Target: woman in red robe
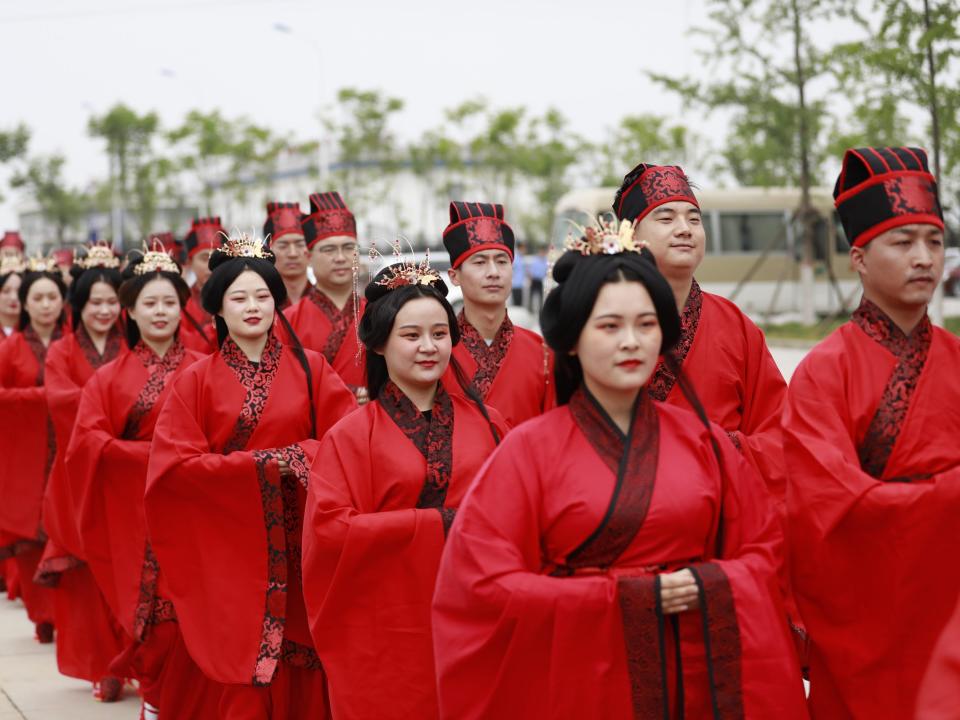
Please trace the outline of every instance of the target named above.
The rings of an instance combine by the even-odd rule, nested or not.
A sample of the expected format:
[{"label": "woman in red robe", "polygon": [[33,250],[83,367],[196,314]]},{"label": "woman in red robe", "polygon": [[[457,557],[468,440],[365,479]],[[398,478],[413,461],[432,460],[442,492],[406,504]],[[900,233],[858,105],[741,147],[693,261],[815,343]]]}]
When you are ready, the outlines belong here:
[{"label": "woman in red robe", "polygon": [[54,599],[50,590],[34,583],[33,579],[46,542],[46,535],[41,525],[41,509],[46,482],[54,459],[54,434],[47,408],[44,375],[47,348],[63,334],[63,304],[67,289],[53,261],[32,260],[18,292],[22,308],[17,332],[0,345],[0,461],[4,470],[0,475],[0,543],[0,557],[15,557],[20,589],[29,618],[35,623],[37,639],[43,643],[53,642]]},{"label": "woman in red robe", "polygon": [[145,507],[149,538],[162,569],[188,651],[209,679],[223,684],[220,718],[326,718],[326,682],[308,630],[300,576],[300,552],[307,477],[321,435],[356,405],[353,396],[320,355],[278,341],[271,330],[277,308],[286,297],[282,279],[258,241],[240,237],[210,257],[212,273],[204,287],[204,306],[215,318],[221,349],[187,369],[174,383],[158,419],[149,460]]},{"label": "woman in red robe", "polygon": [[[0,325],[3,331],[0,337],[0,343],[16,330],[20,315],[21,307],[18,294],[24,268],[22,260],[18,257],[8,257],[0,261]],[[16,564],[12,557],[4,558],[0,555],[0,592],[6,592],[8,599],[13,600],[19,596],[19,583],[16,573]],[[12,543],[13,539],[5,539],[2,531],[0,531],[0,549]]]},{"label": "woman in red robe", "polygon": [[123,634],[86,564],[76,523],[78,503],[64,458],[76,418],[81,391],[96,369],[116,358],[125,348],[118,323],[120,307],[116,291],[120,283],[119,262],[110,248],[97,246],[70,271],[74,279],[70,293],[73,332],[52,344],[46,358],[45,382],[47,403],[56,438],[56,454],[44,497],[43,526],[49,537],[34,578],[37,583],[53,589],[57,635],[57,665],[62,674],[92,682],[94,698],[106,702],[114,702],[121,696],[123,680],[109,673],[110,662],[123,650]]},{"label": "woman in red robe", "polygon": [[175,614],[156,559],[147,540],[143,502],[150,445],[157,416],[174,380],[205,354],[186,349],[179,338],[180,313],[190,293],[177,265],[165,251],[151,251],[133,258],[124,273],[118,296],[127,313],[126,338],[131,351],[97,371],[82,390],[74,433],[65,458],[79,505],[79,532],[86,561],[125,632],[127,649],[114,665],[115,672],[136,677],[143,700],[143,718],[157,718],[161,707],[166,718],[210,717],[216,713],[220,688],[206,679],[183,648]]},{"label": "woman in red robe", "polygon": [[559,407],[514,429],[481,470],[462,505],[444,551],[434,597],[433,623],[441,718],[806,718],[800,670],[785,620],[777,578],[782,549],[781,529],[761,479],[719,427],[709,422],[682,375],[696,413],[651,400],[645,388],[661,353],[670,350],[680,334],[679,321],[671,290],[651,261],[633,251],[632,227],[624,235],[599,238],[614,254],[584,240],[560,259],[553,272],[558,285],[547,299],[540,318],[545,338],[557,356],[555,375]]},{"label": "woman in red robe", "polygon": [[487,410],[464,381],[464,394],[448,394],[440,380],[450,363],[452,348],[460,339],[455,313],[445,299],[447,288],[435,271],[398,263],[382,270],[366,288],[367,307],[359,327],[365,350],[370,403],[339,422],[325,437],[311,473],[304,529],[304,587],[312,635],[329,681],[331,708],[335,718],[437,718],[438,710],[430,625],[430,602],[444,541],[459,503],[475,474],[505,432],[505,423],[495,410]]}]

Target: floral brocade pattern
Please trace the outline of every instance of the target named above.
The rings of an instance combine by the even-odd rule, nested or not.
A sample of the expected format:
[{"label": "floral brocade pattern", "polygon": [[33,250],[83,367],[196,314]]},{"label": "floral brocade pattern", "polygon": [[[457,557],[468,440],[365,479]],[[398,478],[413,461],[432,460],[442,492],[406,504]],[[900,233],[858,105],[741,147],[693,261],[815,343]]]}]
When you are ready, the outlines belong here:
[{"label": "floral brocade pattern", "polygon": [[876,479],[881,479],[900,433],[915,390],[927,358],[932,338],[932,327],[927,315],[910,335],[906,336],[881,309],[865,298],[853,316],[853,321],[872,339],[877,342],[897,358],[897,363],[885,387],[876,411],[868,427],[858,451],[860,463],[863,470]]},{"label": "floral brocade pattern", "polygon": [[285,663],[292,666],[314,671],[321,671],[323,668],[320,660],[315,650],[308,646],[286,639],[282,642],[281,655],[281,660]]},{"label": "floral brocade pattern", "polygon": [[443,509],[452,473],[454,416],[452,403],[442,384],[438,386],[429,422],[410,400],[393,382],[387,382],[378,400],[383,409],[424,457],[427,465],[426,476],[416,507]]},{"label": "floral brocade pattern", "polygon": [[260,363],[256,364],[251,362],[232,339],[228,337],[224,341],[220,351],[221,357],[234,373],[237,379],[246,391],[246,395],[233,431],[223,450],[224,455],[245,448],[259,421],[269,396],[271,386],[278,370],[283,348],[278,339],[271,333],[261,355]]},{"label": "floral brocade pattern", "polygon": [[81,323],[75,334],[76,341],[90,367],[96,369],[116,358],[119,354],[122,346],[121,334],[119,328],[115,325],[111,327],[107,335],[103,353],[101,354],[90,337],[85,326]]},{"label": "floral brocade pattern", "polygon": [[140,340],[131,351],[148,371],[148,377],[127,417],[122,435],[122,439],[129,440],[137,438],[141,431],[142,422],[153,409],[172,375],[183,361],[185,355],[184,346],[176,339],[162,358],[158,356]]},{"label": "floral brocade pattern", "polygon": [[711,687],[711,698],[715,708],[716,717],[732,720],[742,720],[745,716],[742,693],[741,642],[734,597],[729,580],[720,565],[716,563],[702,563],[691,568],[699,585],[705,645],[707,650],[708,675]]},{"label": "floral brocade pattern", "polygon": [[[676,361],[677,367],[681,367],[690,350],[695,338],[701,315],[702,305],[702,291],[696,280],[693,280],[689,296],[680,317],[681,323],[681,329],[680,336],[676,345],[671,352],[673,357]],[[661,402],[666,400],[673,388],[677,380],[676,374],[661,361],[648,385],[648,392],[653,399]]]},{"label": "floral brocade pattern", "polygon": [[508,315],[505,317],[492,342],[489,346],[477,330],[467,320],[463,311],[457,316],[461,335],[461,341],[477,365],[477,370],[472,379],[472,384],[482,399],[486,399],[504,359],[510,347],[514,334],[514,327]]},{"label": "floral brocade pattern", "polygon": [[332,328],[324,345],[322,353],[329,364],[333,363],[342,346],[344,340],[354,318],[354,308],[355,298],[351,296],[341,311],[328,296],[314,286],[310,286],[304,294],[304,298],[309,300],[320,309],[331,324]]},{"label": "floral brocade pattern", "polygon": [[566,572],[582,568],[606,568],[612,565],[633,540],[646,518],[656,482],[656,474],[659,455],[659,419],[653,403],[648,396],[640,394],[629,433],[626,438],[582,387],[576,391],[569,402],[570,411],[577,426],[616,478],[616,482],[610,505],[600,526],[578,547],[567,556],[565,566]]},{"label": "floral brocade pattern", "polygon": [[142,642],[146,639],[150,625],[155,624],[155,612],[158,599],[156,593],[159,574],[159,564],[148,540],[144,549],[144,560],[142,564],[138,597],[134,612],[134,620],[133,627],[135,640]]},{"label": "floral brocade pattern", "polygon": [[654,166],[643,173],[639,182],[639,188],[648,205],[662,202],[671,198],[688,198],[696,204],[696,199],[684,174],[677,166]]},{"label": "floral brocade pattern", "polygon": [[663,716],[666,702],[662,679],[662,668],[664,649],[659,631],[664,617],[659,611],[659,584],[656,577],[626,577],[618,579],[617,594],[622,620],[629,681],[635,718],[657,718]]}]

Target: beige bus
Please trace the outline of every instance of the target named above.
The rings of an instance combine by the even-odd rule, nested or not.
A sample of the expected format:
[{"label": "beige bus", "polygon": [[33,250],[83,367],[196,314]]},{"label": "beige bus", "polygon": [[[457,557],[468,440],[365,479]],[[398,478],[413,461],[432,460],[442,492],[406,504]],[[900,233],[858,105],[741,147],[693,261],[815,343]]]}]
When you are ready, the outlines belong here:
[{"label": "beige bus", "polygon": [[[709,290],[735,299],[748,312],[764,315],[791,313],[799,308],[799,259],[802,255],[799,223],[792,220],[800,201],[800,191],[795,188],[744,188],[695,191],[702,209],[707,241],[705,258],[697,273],[697,280]],[[838,290],[848,303],[859,285],[849,263],[847,243],[833,204],[832,193],[826,187],[812,190],[812,203],[822,219],[817,223],[817,252],[815,299],[817,310],[830,313],[839,307]],[[554,247],[560,248],[572,228],[571,222],[582,226],[598,215],[611,212],[616,187],[573,190],[564,195],[556,204],[551,242]],[[831,269],[837,285],[830,281]]]}]

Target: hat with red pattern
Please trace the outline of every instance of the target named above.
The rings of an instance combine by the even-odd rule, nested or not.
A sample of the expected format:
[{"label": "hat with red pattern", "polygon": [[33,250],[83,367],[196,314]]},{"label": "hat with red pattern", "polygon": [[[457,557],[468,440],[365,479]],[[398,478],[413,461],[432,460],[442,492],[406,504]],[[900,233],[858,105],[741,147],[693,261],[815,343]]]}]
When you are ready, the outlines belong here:
[{"label": "hat with red pattern", "polygon": [[25,246],[19,231],[6,231],[0,241],[0,248],[13,247],[19,249],[22,253],[25,249]]},{"label": "hat with red pattern", "polygon": [[221,247],[226,234],[218,216],[194,219],[190,230],[183,240],[187,253],[187,258],[191,259],[199,251],[208,249],[212,250]]},{"label": "hat with red pattern", "polygon": [[514,254],[515,238],[512,228],[504,221],[504,205],[488,203],[453,201],[449,205],[450,222],[443,234],[443,243],[448,252],[452,268],[457,268],[470,256],[483,250],[503,250],[513,258]]},{"label": "hat with red pattern", "polygon": [[641,163],[628,173],[615,196],[613,208],[619,220],[639,221],[657,207],[669,202],[680,201],[687,202],[699,208],[699,204],[692,190],[686,175],[680,166],[662,165],[654,165]]},{"label": "hat with red pattern", "polygon": [[313,248],[315,244],[328,238],[341,236],[357,238],[356,222],[353,214],[346,205],[338,192],[331,192],[315,193],[310,195],[310,214],[305,217],[302,222],[302,231],[309,248]]},{"label": "hat with red pattern", "polygon": [[162,249],[178,260],[181,256],[183,251],[183,242],[176,238],[172,232],[154,232],[149,235],[146,242],[148,250],[152,250],[155,246],[159,245]]},{"label": "hat with red pattern", "polygon": [[294,234],[303,236],[304,232],[302,227],[303,215],[298,202],[271,202],[266,205],[267,217],[263,229],[264,236],[268,245],[284,236]]},{"label": "hat with red pattern", "polygon": [[927,156],[923,149],[910,147],[867,147],[847,150],[844,156],[841,172],[834,189],[835,204],[848,240],[852,247],[862,247],[881,234],[896,227],[911,224],[930,224],[944,230],[943,212],[939,200],[936,181],[929,170]]}]

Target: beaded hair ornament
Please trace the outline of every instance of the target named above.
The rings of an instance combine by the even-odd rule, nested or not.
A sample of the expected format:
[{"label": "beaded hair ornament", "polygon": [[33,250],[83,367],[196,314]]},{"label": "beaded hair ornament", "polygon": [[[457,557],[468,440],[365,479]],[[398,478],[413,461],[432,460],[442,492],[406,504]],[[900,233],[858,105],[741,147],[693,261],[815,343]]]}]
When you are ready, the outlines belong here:
[{"label": "beaded hair ornament", "polygon": [[224,244],[212,252],[224,254],[230,257],[237,258],[269,259],[274,257],[273,253],[266,247],[266,240],[253,235],[249,235],[243,232],[236,231],[231,235],[224,234]]},{"label": "beaded hair ornament", "polygon": [[26,265],[26,270],[29,272],[60,272],[54,257],[45,257],[39,253],[28,259]]},{"label": "beaded hair ornament", "polygon": [[13,273],[21,274],[26,270],[26,265],[20,257],[4,257],[0,262],[0,275],[7,275]]},{"label": "beaded hair ornament", "polygon": [[146,243],[144,244],[142,261],[134,267],[133,271],[134,275],[143,275],[162,272],[180,273],[180,268],[169,253],[163,249],[162,244],[158,241],[154,240],[152,249],[148,249]]},{"label": "beaded hair ornament", "polygon": [[637,223],[626,220],[621,221],[618,226],[615,218],[599,218],[594,221],[594,226],[582,227],[575,224],[564,244],[565,249],[578,252],[583,255],[611,255],[626,252],[640,252],[646,243],[635,240],[634,233]]},{"label": "beaded hair ornament", "polygon": [[119,268],[120,264],[120,260],[116,256],[108,245],[99,244],[93,246],[88,249],[86,255],[78,260],[76,265],[86,270],[95,267],[112,268]]}]

